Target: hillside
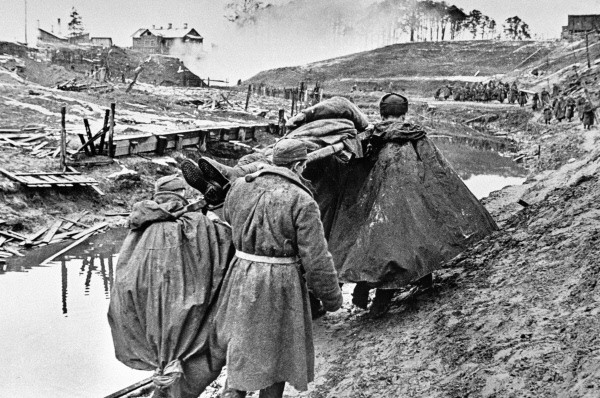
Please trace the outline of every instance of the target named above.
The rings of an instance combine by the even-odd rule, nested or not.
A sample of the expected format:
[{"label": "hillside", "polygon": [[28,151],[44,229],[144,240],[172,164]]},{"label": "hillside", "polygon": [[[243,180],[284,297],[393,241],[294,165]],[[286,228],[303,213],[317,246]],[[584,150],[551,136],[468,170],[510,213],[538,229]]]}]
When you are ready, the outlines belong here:
[{"label": "hillside", "polygon": [[529,41],[486,41],[438,42],[404,43],[384,47],[373,50],[300,66],[280,68],[264,71],[249,79],[247,83],[262,84],[279,87],[293,87],[301,81],[309,82],[309,86],[317,81],[322,83],[328,92],[348,92],[355,83],[360,90],[371,91],[376,86],[386,90],[391,82],[396,90],[418,95],[426,94],[443,84],[461,81],[472,81],[487,80],[492,76],[511,72],[517,67],[522,68],[537,61],[544,59],[557,47],[557,43]]}]

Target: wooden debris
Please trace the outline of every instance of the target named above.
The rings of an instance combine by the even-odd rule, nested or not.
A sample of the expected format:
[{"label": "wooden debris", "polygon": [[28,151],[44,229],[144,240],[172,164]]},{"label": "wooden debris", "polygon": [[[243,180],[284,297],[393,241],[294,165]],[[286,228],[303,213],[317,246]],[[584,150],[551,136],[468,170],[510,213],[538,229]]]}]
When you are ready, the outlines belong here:
[{"label": "wooden debris", "polygon": [[25,241],[26,239],[27,238],[17,233],[11,231],[1,230],[0,231],[0,235],[11,238],[21,241]]},{"label": "wooden debris", "polygon": [[56,234],[62,223],[62,221],[57,221],[52,224],[52,225],[42,240],[42,242],[47,243],[49,243],[53,238],[55,234]]},{"label": "wooden debris", "polygon": [[73,236],[73,239],[78,239],[88,234],[92,233],[108,226],[108,222],[102,222],[78,233],[77,235]]},{"label": "wooden debris", "polygon": [[5,247],[3,250],[13,254],[20,257],[24,257],[24,255],[18,251],[9,247]]}]

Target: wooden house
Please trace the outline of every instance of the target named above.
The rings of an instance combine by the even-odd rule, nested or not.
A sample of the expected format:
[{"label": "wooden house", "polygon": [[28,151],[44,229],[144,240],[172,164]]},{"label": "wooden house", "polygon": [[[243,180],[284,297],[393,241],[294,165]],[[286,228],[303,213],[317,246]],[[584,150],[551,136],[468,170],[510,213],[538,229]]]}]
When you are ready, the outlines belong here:
[{"label": "wooden house", "polygon": [[38,28],[38,42],[41,43],[68,43],[68,38],[58,34],[56,34],[40,28]]},{"label": "wooden house", "polygon": [[203,37],[193,28],[189,28],[185,23],[183,28],[173,28],[171,22],[166,29],[161,28],[157,29],[153,26],[153,28],[143,28],[139,29],[132,35],[133,41],[133,49],[149,54],[169,54],[172,47],[176,45],[181,45],[190,50],[194,51],[198,50],[203,51]]}]

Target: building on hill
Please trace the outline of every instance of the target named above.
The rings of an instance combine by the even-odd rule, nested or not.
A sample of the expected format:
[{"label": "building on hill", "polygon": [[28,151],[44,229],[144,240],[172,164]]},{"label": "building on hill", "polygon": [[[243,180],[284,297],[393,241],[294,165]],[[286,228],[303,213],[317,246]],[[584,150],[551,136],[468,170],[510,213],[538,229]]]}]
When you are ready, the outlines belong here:
[{"label": "building on hill", "polygon": [[56,34],[40,28],[38,28],[38,43],[67,43],[69,42],[68,38],[58,34]]},{"label": "building on hill", "polygon": [[600,30],[600,14],[591,14],[589,15],[568,15],[568,22],[567,26],[562,26],[562,33],[563,37],[567,37],[571,35],[584,33],[590,31]]},{"label": "building on hill", "polygon": [[112,38],[108,37],[92,37],[90,40],[92,45],[97,46],[99,46],[103,48],[109,48],[113,46]]},{"label": "building on hill", "polygon": [[90,34],[88,33],[81,33],[83,34],[73,35],[68,37],[68,43],[78,45],[83,44],[89,44],[90,42]]},{"label": "building on hill", "polygon": [[203,51],[203,37],[193,28],[188,28],[187,24],[184,24],[183,28],[173,28],[171,22],[166,29],[161,28],[157,29],[153,25],[153,28],[140,28],[132,35],[133,41],[133,49],[149,54],[169,54],[171,47],[181,44],[191,51]]}]

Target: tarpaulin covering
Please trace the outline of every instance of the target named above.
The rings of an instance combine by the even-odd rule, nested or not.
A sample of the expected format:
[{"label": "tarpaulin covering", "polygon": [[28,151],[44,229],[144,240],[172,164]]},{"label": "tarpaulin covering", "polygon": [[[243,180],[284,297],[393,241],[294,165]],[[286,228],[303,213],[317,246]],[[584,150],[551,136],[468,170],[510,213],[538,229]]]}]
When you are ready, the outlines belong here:
[{"label": "tarpaulin covering", "polygon": [[359,132],[364,130],[368,127],[369,123],[366,117],[358,107],[347,99],[342,97],[333,97],[303,110],[297,115],[288,120],[286,125],[291,129],[297,128],[305,124],[324,119],[346,119],[352,122]]},{"label": "tarpaulin covering", "polygon": [[182,204],[176,200],[163,203],[144,201],[135,204],[130,219],[130,232],[124,242],[120,252],[108,315],[117,359],[133,369],[156,371],[155,385],[168,387],[172,397],[197,397],[209,382],[218,376],[223,363],[213,364],[209,353],[210,307],[218,292],[229,261],[233,253],[230,228],[222,223],[211,220],[199,212],[188,212],[178,217],[173,214],[182,209]]},{"label": "tarpaulin covering", "polygon": [[336,207],[329,233],[329,246],[341,280],[347,282],[369,282],[381,288],[397,288],[429,274],[470,245],[497,229],[496,224],[483,206],[464,184],[436,147],[417,126],[401,122],[383,122],[376,127],[374,142],[378,150],[370,157],[351,161],[334,179],[341,179],[339,197],[331,201]]},{"label": "tarpaulin covering", "polygon": [[302,140],[307,146],[308,151],[311,152],[322,148],[326,146],[333,145],[342,142],[344,143],[345,153],[341,155],[345,158],[349,158],[353,156],[362,156],[362,148],[357,139],[357,132],[352,122],[346,119],[324,119],[314,121],[307,123],[287,134],[285,138],[293,138]]}]

